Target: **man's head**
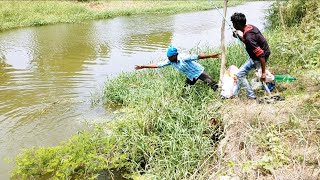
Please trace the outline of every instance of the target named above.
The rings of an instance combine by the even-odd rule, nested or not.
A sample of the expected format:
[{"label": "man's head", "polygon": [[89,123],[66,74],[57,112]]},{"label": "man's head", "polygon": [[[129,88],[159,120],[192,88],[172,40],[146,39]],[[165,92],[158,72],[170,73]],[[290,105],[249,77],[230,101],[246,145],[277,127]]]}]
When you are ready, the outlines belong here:
[{"label": "man's head", "polygon": [[170,45],[167,50],[167,55],[168,59],[172,62],[177,62],[178,51],[177,48],[172,45]]},{"label": "man's head", "polygon": [[242,13],[235,13],[231,16],[231,20],[233,24],[233,27],[237,30],[243,30],[246,24],[246,18],[244,14]]}]

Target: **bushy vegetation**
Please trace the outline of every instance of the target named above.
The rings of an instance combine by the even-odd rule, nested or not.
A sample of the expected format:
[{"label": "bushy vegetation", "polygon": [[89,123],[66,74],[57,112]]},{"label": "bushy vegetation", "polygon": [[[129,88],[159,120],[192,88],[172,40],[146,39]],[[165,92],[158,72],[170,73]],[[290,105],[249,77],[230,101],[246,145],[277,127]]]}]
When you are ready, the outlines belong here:
[{"label": "bushy vegetation", "polygon": [[290,27],[295,26],[301,23],[302,20],[305,16],[307,12],[306,10],[308,5],[306,2],[310,2],[307,0],[293,0],[287,1],[289,0],[285,1],[278,1],[271,6],[273,7],[269,9],[269,14],[270,12],[269,19],[270,24],[274,29],[274,27],[285,26]]},{"label": "bushy vegetation", "polygon": [[320,67],[320,20],[320,3],[316,0],[290,0],[285,3],[279,4],[280,3],[275,3],[274,7],[270,10],[268,18],[272,33],[268,38],[272,47],[272,61],[281,71],[282,74],[286,72]]}]

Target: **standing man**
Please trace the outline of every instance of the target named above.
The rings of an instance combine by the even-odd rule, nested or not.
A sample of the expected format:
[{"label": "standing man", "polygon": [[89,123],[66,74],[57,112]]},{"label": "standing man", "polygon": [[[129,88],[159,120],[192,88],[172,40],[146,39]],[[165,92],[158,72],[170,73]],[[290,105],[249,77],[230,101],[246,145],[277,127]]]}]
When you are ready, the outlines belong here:
[{"label": "standing man", "polygon": [[246,76],[250,70],[254,68],[259,69],[261,66],[262,72],[261,79],[260,77],[261,82],[265,82],[266,78],[266,63],[268,59],[271,52],[270,51],[268,44],[266,40],[257,27],[252,25],[246,24],[246,18],[244,14],[240,13],[234,13],[231,17],[231,19],[233,26],[236,30],[240,30],[243,34],[243,36],[238,35],[237,32],[232,33],[235,38],[239,37],[245,45],[250,58],[240,67],[239,71],[236,75],[237,79],[237,87],[234,93],[234,97],[238,95],[240,90],[240,86],[243,85],[246,89],[247,95],[249,99],[257,99],[253,91],[246,78]]},{"label": "standing man", "polygon": [[218,87],[217,83],[210,77],[208,73],[204,71],[204,67],[195,61],[199,59],[214,58],[219,58],[220,54],[196,55],[191,55],[183,57],[182,56],[178,56],[178,52],[176,47],[170,45],[168,49],[167,50],[167,54],[168,60],[161,62],[157,64],[141,65],[136,65],[135,68],[137,70],[145,68],[161,68],[166,66],[171,65],[178,70],[186,75],[187,77],[185,86],[194,85],[197,81],[199,79],[205,82],[212,90],[216,91]]}]

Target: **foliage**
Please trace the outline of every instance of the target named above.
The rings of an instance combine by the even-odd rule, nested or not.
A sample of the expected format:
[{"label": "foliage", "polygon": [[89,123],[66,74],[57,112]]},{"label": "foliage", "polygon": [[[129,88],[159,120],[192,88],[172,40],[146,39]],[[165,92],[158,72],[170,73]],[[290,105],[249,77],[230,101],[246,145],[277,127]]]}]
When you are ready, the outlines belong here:
[{"label": "foliage", "polygon": [[[275,64],[281,73],[287,73],[291,71],[314,68],[320,67],[320,60],[319,62],[320,50],[320,5],[319,1],[313,0],[305,1],[295,0],[291,0],[280,6],[277,2],[271,10],[268,19],[272,24],[269,29],[273,29],[268,38],[272,51],[272,63]],[[281,18],[279,15],[279,7],[282,7],[283,11],[283,21],[285,24],[281,25]]]},{"label": "foliage", "polygon": [[45,148],[41,147],[33,148],[26,150],[17,157],[17,167],[13,172],[13,178],[22,179],[38,179],[46,177],[53,177],[56,179],[84,179],[97,177],[99,172],[107,168],[119,168],[126,165],[128,162],[125,154],[116,154],[122,151],[116,149],[118,148],[116,141],[116,138],[107,135],[101,128],[92,133],[86,132],[80,132],[78,135],[74,136],[68,141],[59,146]]}]

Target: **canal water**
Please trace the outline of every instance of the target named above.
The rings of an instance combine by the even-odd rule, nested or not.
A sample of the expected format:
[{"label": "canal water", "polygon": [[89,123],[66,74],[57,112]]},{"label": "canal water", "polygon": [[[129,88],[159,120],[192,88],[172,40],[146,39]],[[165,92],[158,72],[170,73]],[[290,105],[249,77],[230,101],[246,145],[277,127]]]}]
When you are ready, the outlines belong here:
[{"label": "canal water", "polygon": [[[201,48],[205,47],[216,48],[220,47],[220,32],[222,17],[216,9],[211,11],[194,12],[171,15],[149,15],[122,17],[106,20],[92,21],[81,24],[64,24],[16,29],[0,33],[0,179],[9,179],[10,171],[13,167],[13,163],[8,163],[7,158],[12,159],[23,149],[35,146],[54,146],[87,127],[87,123],[110,121],[112,112],[99,103],[102,94],[104,83],[108,78],[112,78],[121,72],[134,71],[134,64],[144,64],[165,59],[165,50],[171,42],[183,51],[193,48]],[[271,6],[271,2],[250,2],[243,5],[228,8],[227,21],[234,12],[243,12],[247,17],[247,23],[252,24],[263,30],[265,26],[266,9]],[[227,44],[235,40],[231,35],[230,28],[226,26],[226,38]]]}]

